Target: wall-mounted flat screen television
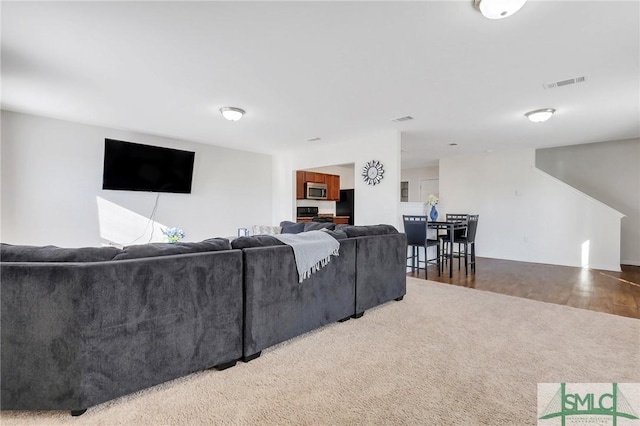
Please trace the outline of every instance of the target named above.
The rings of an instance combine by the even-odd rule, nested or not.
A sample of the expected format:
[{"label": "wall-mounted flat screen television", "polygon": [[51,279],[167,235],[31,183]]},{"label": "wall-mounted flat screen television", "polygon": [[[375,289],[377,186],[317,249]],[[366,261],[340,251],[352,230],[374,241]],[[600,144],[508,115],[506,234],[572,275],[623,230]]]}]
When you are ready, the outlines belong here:
[{"label": "wall-mounted flat screen television", "polygon": [[141,144],[111,139],[105,139],[105,147],[103,175],[103,189],[118,190],[181,193],[191,193],[194,159],[196,153],[193,152]]}]

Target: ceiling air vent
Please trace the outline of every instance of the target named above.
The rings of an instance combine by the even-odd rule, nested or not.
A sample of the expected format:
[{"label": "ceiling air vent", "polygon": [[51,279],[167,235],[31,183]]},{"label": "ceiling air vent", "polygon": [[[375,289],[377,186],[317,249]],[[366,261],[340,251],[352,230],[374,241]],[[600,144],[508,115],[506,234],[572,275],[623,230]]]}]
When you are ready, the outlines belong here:
[{"label": "ceiling air vent", "polygon": [[313,137],[315,138],[311,138],[306,141],[313,142],[319,141],[322,139],[319,137]]},{"label": "ceiling air vent", "polygon": [[551,89],[564,86],[571,85],[576,83],[580,83],[586,81],[586,77],[584,76],[580,76],[582,77],[577,77],[560,81],[550,83],[546,84],[543,84],[543,88],[546,89]]},{"label": "ceiling air vent", "polygon": [[411,116],[402,116],[404,117],[399,117],[391,120],[391,121],[396,122],[402,122],[406,121],[413,120],[413,117]]}]

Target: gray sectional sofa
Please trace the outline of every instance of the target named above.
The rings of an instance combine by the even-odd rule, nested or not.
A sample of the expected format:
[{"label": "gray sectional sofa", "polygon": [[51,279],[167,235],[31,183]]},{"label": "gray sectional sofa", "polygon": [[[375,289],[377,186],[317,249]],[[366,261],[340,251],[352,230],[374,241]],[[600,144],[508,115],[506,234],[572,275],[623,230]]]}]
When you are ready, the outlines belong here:
[{"label": "gray sectional sofa", "polygon": [[244,237],[236,240],[212,239],[198,243],[150,244],[117,249],[111,247],[74,249],[1,245],[0,249],[1,299],[1,410],[71,410],[74,415],[82,414],[87,407],[210,367],[221,369],[233,366],[238,359],[250,360],[260,355],[263,349],[329,323],[361,316],[364,311],[391,300],[401,300],[406,291],[405,260],[406,236],[386,224],[367,227],[344,226],[330,233],[340,241],[340,256],[299,284],[292,248],[269,236]]},{"label": "gray sectional sofa", "polygon": [[1,245],[1,408],[15,410],[71,410],[73,414],[81,414],[87,407],[210,367],[224,368],[233,365],[242,353],[242,252],[230,248],[228,240],[217,239],[199,243],[140,245],[121,250],[110,247],[74,249]]},{"label": "gray sectional sofa", "polygon": [[[233,247],[243,247],[244,265],[244,294],[245,298],[243,360],[248,361],[259,356],[262,350],[271,346],[333,322],[347,319],[355,314],[355,289],[356,285],[355,266],[356,242],[350,239],[340,239],[340,255],[332,259],[328,265],[311,275],[311,277],[299,283],[293,250],[272,237],[265,236],[258,238],[243,238],[233,241]],[[258,245],[255,240],[260,240]]]}]

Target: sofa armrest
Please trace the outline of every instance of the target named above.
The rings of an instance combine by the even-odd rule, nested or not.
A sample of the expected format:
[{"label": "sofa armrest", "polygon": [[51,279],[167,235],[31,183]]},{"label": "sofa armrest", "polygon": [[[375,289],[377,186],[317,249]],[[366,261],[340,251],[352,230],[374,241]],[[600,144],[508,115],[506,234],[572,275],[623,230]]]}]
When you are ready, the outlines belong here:
[{"label": "sofa armrest", "polygon": [[356,289],[356,313],[360,314],[366,310],[391,300],[403,297],[406,293],[406,257],[407,243],[406,234],[393,234],[357,237],[351,238],[357,242],[356,257],[356,274],[357,278]]},{"label": "sofa armrest", "polygon": [[355,241],[341,240],[340,253],[338,257],[333,257],[327,265],[300,283],[292,248],[288,246],[277,246],[248,248],[243,250],[244,258],[245,314],[244,329],[244,357],[250,357],[268,347],[322,326],[350,316],[354,314],[355,287]]}]

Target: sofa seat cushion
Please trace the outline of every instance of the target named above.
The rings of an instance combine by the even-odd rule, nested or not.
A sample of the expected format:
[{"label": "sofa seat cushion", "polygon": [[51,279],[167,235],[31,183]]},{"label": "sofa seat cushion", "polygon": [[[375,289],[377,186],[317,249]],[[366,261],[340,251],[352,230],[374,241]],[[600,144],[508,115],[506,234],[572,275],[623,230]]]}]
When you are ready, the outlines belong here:
[{"label": "sofa seat cushion", "polygon": [[378,235],[397,234],[399,233],[396,228],[390,225],[382,224],[378,225],[357,226],[349,225],[339,225],[335,228],[346,233],[348,237],[352,237],[371,236]]},{"label": "sofa seat cushion", "polygon": [[230,250],[231,246],[228,239],[221,238],[213,238],[198,242],[159,243],[154,243],[128,246],[123,249],[113,260],[119,260],[143,258],[184,254],[191,253],[208,252],[215,251]]},{"label": "sofa seat cushion", "polygon": [[109,261],[114,259],[121,251],[118,247],[95,247],[73,248],[63,248],[51,245],[43,246],[14,245],[2,243],[0,246],[0,261],[5,262],[90,262]]}]

